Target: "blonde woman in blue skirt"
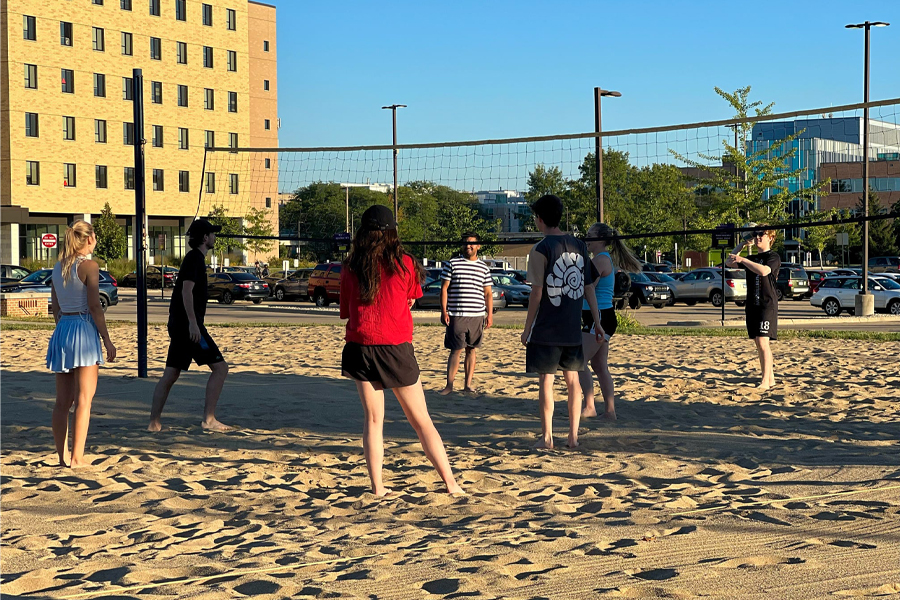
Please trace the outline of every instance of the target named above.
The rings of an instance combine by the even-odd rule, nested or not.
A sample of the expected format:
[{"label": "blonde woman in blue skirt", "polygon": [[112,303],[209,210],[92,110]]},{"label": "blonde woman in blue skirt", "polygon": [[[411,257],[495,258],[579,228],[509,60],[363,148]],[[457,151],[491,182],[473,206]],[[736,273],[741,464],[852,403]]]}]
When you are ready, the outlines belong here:
[{"label": "blonde woman in blue skirt", "polygon": [[[99,267],[95,261],[88,259],[97,242],[92,225],[82,220],[76,220],[65,232],[59,256],[51,277],[52,311],[57,324],[47,350],[47,367],[56,374],[56,402],[52,416],[52,429],[60,466],[83,467],[88,464],[84,457],[84,449],[89,425],[91,405],[97,387],[99,366],[104,360],[102,354],[101,337],[108,361],[115,361],[116,349],[109,337],[99,295]],[[69,413],[74,404],[73,443],[70,456],[68,445]]]}]

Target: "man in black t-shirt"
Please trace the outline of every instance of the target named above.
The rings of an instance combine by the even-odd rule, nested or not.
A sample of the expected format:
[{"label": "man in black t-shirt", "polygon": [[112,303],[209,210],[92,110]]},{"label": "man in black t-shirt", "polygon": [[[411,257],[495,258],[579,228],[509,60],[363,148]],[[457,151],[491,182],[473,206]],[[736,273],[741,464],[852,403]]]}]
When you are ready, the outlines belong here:
[{"label": "man in black t-shirt", "polygon": [[211,224],[206,219],[196,219],[187,230],[188,244],[192,248],[185,256],[178,274],[170,305],[168,327],[170,341],[165,370],[154,391],[149,431],[157,432],[161,430],[160,418],[170,391],[182,372],[188,370],[193,360],[199,365],[208,365],[212,371],[207,385],[203,420],[201,424],[203,428],[216,431],[227,431],[231,429],[216,419],[215,410],[228,370],[228,366],[215,343],[204,326],[204,321],[208,296],[205,256],[215,243],[215,234],[221,231],[221,226]]},{"label": "man in black t-shirt", "polygon": [[[740,266],[747,271],[747,298],[745,310],[748,335],[756,344],[763,378],[758,389],[764,392],[775,385],[772,351],[769,342],[777,339],[778,311],[778,303],[776,291],[776,283],[781,263],[780,257],[770,249],[778,231],[761,229],[752,232],[752,238],[746,240],[734,250],[727,260],[726,265],[730,267]],[[747,257],[741,257],[740,251],[755,244],[760,253]]]}]

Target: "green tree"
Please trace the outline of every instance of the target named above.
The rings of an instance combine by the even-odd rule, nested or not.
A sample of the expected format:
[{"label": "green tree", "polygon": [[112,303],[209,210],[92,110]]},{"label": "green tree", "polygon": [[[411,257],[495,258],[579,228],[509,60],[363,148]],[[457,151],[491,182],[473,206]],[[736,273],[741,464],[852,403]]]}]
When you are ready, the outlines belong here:
[{"label": "green tree", "polygon": [[125,256],[127,249],[127,240],[124,228],[118,224],[108,202],[106,202],[99,218],[92,223],[97,239],[97,244],[93,254],[105,261],[114,260]]},{"label": "green tree", "polygon": [[[900,248],[900,217],[895,217],[892,221],[892,227],[894,235],[895,243]],[[899,200],[893,204],[890,211],[894,214],[900,214],[900,200]]]},{"label": "green tree", "polygon": [[[529,206],[546,194],[553,194],[565,199],[569,189],[569,185],[558,166],[547,169],[543,164],[538,164],[528,176],[527,189],[523,194]],[[521,231],[526,232],[537,231],[529,211],[515,215],[522,223]]]},{"label": "green tree", "polygon": [[[837,225],[820,226],[804,228],[805,234],[805,245],[817,250],[819,256],[820,268],[824,268],[823,253],[824,249],[835,240],[837,231]],[[837,211],[833,209],[829,211],[817,211],[809,214],[808,219],[812,221],[826,221],[837,217]]]},{"label": "green tree", "polygon": [[[869,221],[869,256],[895,256],[900,254],[891,221],[887,219]],[[881,205],[878,193],[870,190],[868,196],[869,203],[868,212],[870,216],[883,214],[887,212]],[[859,216],[863,213],[862,197],[856,206]],[[862,230],[861,223],[857,229]]]},{"label": "green tree", "polygon": [[[252,207],[244,219],[245,224],[244,231],[245,235],[260,236],[272,236],[274,232],[274,228],[269,216],[269,211],[263,209]],[[250,238],[245,240],[246,249],[258,255],[264,254],[272,249],[273,244],[272,240]]]},{"label": "green tree", "polygon": [[243,234],[243,229],[240,219],[227,216],[228,211],[223,205],[213,205],[208,215],[208,220],[213,224],[222,226],[221,233],[217,235],[213,251],[219,259],[220,265],[225,254],[236,252],[243,251],[245,246],[240,237],[223,237],[226,236],[239,236]]}]

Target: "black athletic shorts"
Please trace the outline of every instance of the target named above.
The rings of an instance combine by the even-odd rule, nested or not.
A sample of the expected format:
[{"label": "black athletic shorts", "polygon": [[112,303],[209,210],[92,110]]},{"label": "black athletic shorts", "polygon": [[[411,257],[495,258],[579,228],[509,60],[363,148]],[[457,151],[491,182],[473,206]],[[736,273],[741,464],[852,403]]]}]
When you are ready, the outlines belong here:
[{"label": "black athletic shorts", "polygon": [[526,372],[542,374],[555,374],[558,370],[569,371],[582,371],[586,365],[582,345],[574,346],[555,346],[530,343],[526,347]]},{"label": "black athletic shorts", "polygon": [[[610,337],[615,334],[617,327],[617,321],[615,308],[611,308],[600,310],[600,317],[601,325],[605,333]],[[593,317],[590,310],[582,310],[583,332],[590,333],[594,325]]]},{"label": "black athletic shorts", "polygon": [[475,317],[463,317],[449,316],[449,325],[445,333],[444,346],[452,351],[461,350],[467,348],[476,348],[480,347],[482,343],[485,317],[481,316]]},{"label": "black athletic shorts", "polygon": [[419,379],[420,371],[415,357],[413,345],[409,343],[394,345],[374,345],[368,346],[355,343],[347,342],[344,347],[342,354],[342,375],[359,381],[378,382],[386,389],[405,387],[415,384]]},{"label": "black athletic shorts", "polygon": [[201,337],[200,343],[191,341],[187,329],[181,329],[175,330],[171,327],[168,328],[170,339],[170,344],[166,361],[166,366],[187,372],[193,360],[199,365],[209,365],[225,361],[216,344],[204,326],[200,325]]},{"label": "black athletic shorts", "polygon": [[777,340],[778,314],[777,305],[768,307],[752,306],[747,305],[746,313],[746,324],[749,338],[754,339],[757,337],[767,337],[771,340]]}]

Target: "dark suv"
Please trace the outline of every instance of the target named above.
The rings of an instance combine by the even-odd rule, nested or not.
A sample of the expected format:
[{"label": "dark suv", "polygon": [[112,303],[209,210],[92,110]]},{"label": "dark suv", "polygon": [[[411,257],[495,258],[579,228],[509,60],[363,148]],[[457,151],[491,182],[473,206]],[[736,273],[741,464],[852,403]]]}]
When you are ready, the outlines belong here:
[{"label": "dark suv", "polygon": [[645,304],[651,304],[656,308],[661,309],[669,303],[671,298],[671,292],[669,286],[663,283],[657,283],[641,271],[640,273],[630,273],[631,281],[631,295],[629,301],[630,308],[634,309],[638,309]]},{"label": "dark suv", "polygon": [[797,301],[802,300],[809,294],[810,288],[808,275],[803,267],[795,266],[782,266],[779,271],[778,277],[776,283],[776,294],[779,301],[785,298],[792,298]]},{"label": "dark suv", "polygon": [[308,290],[308,296],[317,306],[326,307],[332,302],[339,302],[340,286],[340,280],[342,265],[336,262],[334,263],[323,263],[316,266],[313,270],[309,277]]}]

